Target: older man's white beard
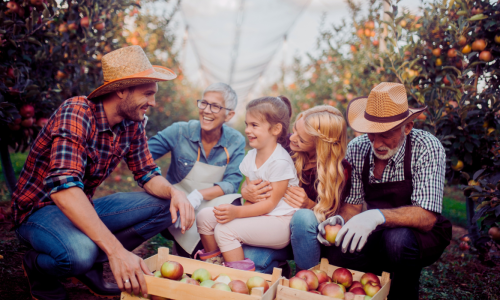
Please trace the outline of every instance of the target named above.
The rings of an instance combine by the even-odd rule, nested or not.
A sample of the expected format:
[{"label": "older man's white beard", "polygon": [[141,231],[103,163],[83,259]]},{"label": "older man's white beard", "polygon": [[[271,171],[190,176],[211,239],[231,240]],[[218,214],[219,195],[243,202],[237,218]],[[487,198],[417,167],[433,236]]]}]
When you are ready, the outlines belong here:
[{"label": "older man's white beard", "polygon": [[385,155],[381,155],[376,152],[372,142],[371,145],[374,154],[378,159],[383,160],[388,160],[396,154],[402,146],[405,140],[405,137],[404,132],[401,137],[400,141],[397,146],[393,149],[388,148],[390,147],[383,146],[376,149],[379,151],[388,151]]}]

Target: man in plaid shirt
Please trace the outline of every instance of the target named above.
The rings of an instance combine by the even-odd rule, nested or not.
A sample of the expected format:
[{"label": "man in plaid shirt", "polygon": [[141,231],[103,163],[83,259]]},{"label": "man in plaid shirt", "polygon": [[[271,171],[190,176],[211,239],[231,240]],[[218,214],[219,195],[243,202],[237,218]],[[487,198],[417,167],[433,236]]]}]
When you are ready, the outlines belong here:
[{"label": "man in plaid shirt", "polygon": [[[445,151],[438,139],[426,131],[413,129],[413,121],[425,108],[416,109],[408,108],[405,86],[395,83],[381,83],[373,89],[368,97],[355,98],[350,102],[347,112],[349,124],[355,131],[367,133],[351,141],[348,146],[346,157],[352,167],[352,187],[338,215],[332,217],[319,225],[318,240],[326,246],[332,246],[323,237],[325,233],[324,228],[325,224],[339,224],[343,225],[336,238],[334,247],[325,248],[330,264],[367,272],[380,273],[384,271],[391,272],[392,280],[388,299],[419,299],[419,278],[422,267],[432,264],[438,259],[451,240],[451,223],[441,215],[445,169]],[[367,210],[361,213],[363,201],[367,206]]]},{"label": "man in plaid shirt", "polygon": [[[117,296],[121,291],[148,294],[143,273],[152,275],[141,258],[130,252],[141,243],[154,236],[174,223],[180,215],[182,229],[187,230],[192,226],[195,218],[194,211],[185,194],[173,188],[161,174],[148,149],[145,133],[145,113],[148,107],[155,105],[155,94],[158,90],[157,82],[174,79],[176,75],[169,69],[158,66],[152,66],[141,47],[133,46],[120,49],[105,55],[102,60],[105,83],[87,97],[81,96],[68,99],[54,113],[33,144],[12,198],[12,205],[14,216],[14,228],[19,239],[34,249],[27,252],[23,259],[23,267],[28,278],[32,296],[36,299],[67,299],[67,294],[59,279],[74,277],[99,296]],[[123,158],[126,162],[139,186],[146,192],[119,193],[92,200],[95,190],[113,170]],[[103,263],[108,260],[117,284],[103,282]]]}]

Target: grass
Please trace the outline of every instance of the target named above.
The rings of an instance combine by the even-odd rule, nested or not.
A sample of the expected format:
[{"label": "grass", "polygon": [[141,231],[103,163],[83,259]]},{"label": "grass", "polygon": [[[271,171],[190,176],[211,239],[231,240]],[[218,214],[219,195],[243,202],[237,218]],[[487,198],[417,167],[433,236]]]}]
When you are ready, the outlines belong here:
[{"label": "grass", "polygon": [[[466,228],[467,227],[466,206],[465,200],[461,201],[447,196],[443,197],[443,208],[442,215],[449,219],[453,224]],[[461,198],[465,199],[464,196]]]}]

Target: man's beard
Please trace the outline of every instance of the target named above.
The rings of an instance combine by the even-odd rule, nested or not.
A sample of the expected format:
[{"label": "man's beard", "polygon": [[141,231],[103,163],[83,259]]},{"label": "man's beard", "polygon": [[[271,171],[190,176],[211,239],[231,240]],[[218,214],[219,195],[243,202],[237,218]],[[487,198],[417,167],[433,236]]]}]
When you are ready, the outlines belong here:
[{"label": "man's beard", "polygon": [[404,130],[402,130],[400,140],[398,144],[394,149],[390,149],[389,147],[384,146],[377,148],[377,150],[382,151],[388,150],[386,151],[388,152],[384,155],[377,154],[373,145],[373,141],[371,144],[372,150],[374,154],[378,159],[383,160],[388,160],[396,154],[402,146],[405,140],[405,137]]},{"label": "man's beard", "polygon": [[139,122],[143,121],[144,117],[144,115],[140,113],[141,106],[134,106],[134,104],[131,99],[133,95],[129,94],[117,107],[117,111],[118,115],[119,115],[125,119],[130,120],[135,122]]}]

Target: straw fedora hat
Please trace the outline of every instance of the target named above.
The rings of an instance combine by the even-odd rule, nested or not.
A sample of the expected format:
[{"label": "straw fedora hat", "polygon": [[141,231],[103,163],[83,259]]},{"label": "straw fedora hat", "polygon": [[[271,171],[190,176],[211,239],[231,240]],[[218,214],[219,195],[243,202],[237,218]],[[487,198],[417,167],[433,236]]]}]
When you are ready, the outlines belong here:
[{"label": "straw fedora hat", "polygon": [[409,122],[415,119],[418,115],[428,108],[426,107],[414,109],[408,107],[407,93],[404,85],[398,83],[382,82],[372,89],[368,97],[361,97],[351,100],[347,108],[347,120],[352,129],[358,132],[365,133],[379,133],[391,130],[405,122]]},{"label": "straw fedora hat", "polygon": [[129,46],[110,52],[102,57],[102,64],[104,84],[93,91],[88,97],[89,99],[129,87],[147,83],[171,80],[176,78],[177,76],[173,71],[165,67],[152,65],[143,50],[140,46]]}]

